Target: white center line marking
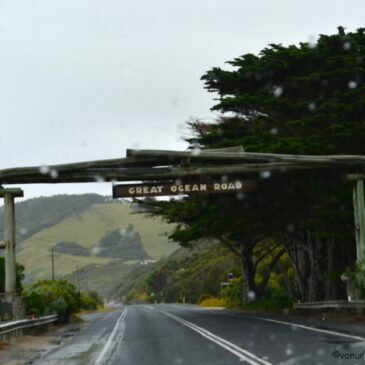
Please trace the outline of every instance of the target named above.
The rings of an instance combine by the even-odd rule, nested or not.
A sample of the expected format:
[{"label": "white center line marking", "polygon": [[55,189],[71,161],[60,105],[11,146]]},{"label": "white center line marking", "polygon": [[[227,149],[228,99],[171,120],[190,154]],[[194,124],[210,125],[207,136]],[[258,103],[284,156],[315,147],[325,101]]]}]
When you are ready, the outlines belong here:
[{"label": "white center line marking", "polygon": [[119,325],[121,321],[123,321],[126,316],[127,312],[127,308],[125,307],[122,313],[118,319],[115,325],[113,330],[104,346],[97,359],[96,360],[95,365],[97,365],[102,364],[105,356],[109,350],[110,347]]},{"label": "white center line marking", "polygon": [[245,361],[251,365],[272,365],[271,363],[242,348],[210,332],[205,329],[194,324],[168,312],[160,311],[158,310],[156,311],[182,324],[206,338],[235,355],[241,360],[239,361]]}]

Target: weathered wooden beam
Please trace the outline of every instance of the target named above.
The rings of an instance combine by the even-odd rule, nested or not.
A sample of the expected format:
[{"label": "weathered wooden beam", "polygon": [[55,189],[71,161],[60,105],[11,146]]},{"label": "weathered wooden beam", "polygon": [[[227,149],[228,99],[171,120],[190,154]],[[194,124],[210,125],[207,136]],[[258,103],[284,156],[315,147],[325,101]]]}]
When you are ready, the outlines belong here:
[{"label": "weathered wooden beam", "polygon": [[46,175],[52,175],[52,170],[57,174],[64,172],[73,172],[87,169],[110,168],[147,166],[145,167],[165,164],[163,163],[169,164],[170,160],[162,161],[161,159],[151,158],[139,159],[133,158],[126,158],[103,160],[80,162],[68,164],[63,164],[42,166],[20,167],[6,169],[0,170],[0,181],[13,177],[20,177]]},{"label": "weathered wooden beam", "polygon": [[0,179],[1,183],[6,184],[25,184],[48,183],[75,183],[79,182],[128,181],[161,181],[172,180],[180,178],[187,178],[205,176],[214,176],[233,175],[237,176],[244,175],[259,175],[260,173],[275,172],[285,173],[291,171],[296,171],[312,169],[325,169],[331,167],[325,164],[321,165],[302,164],[278,163],[265,164],[244,164],[224,165],[200,167],[199,166],[179,167],[138,168],[122,169],[109,169],[87,170],[75,172],[60,173],[55,179],[47,175],[34,175],[26,177],[21,176],[4,179]]},{"label": "weathered wooden beam", "polygon": [[24,195],[23,191],[21,189],[17,188],[9,189],[10,188],[5,189],[1,189],[0,187],[0,197],[3,198],[6,194],[10,194],[14,197],[23,197]]},{"label": "weathered wooden beam", "polygon": [[347,179],[348,181],[352,181],[365,180],[365,174],[347,174]]},{"label": "weathered wooden beam", "polygon": [[161,158],[169,158],[172,160],[182,158],[189,158],[192,160],[205,160],[226,161],[249,162],[265,161],[274,162],[308,163],[313,164],[345,165],[365,165],[365,156],[357,155],[325,155],[321,156],[317,155],[300,155],[278,154],[265,153],[243,152],[231,153],[200,150],[184,151],[147,150],[139,150],[127,149],[126,156],[131,157],[144,158],[148,157]]}]

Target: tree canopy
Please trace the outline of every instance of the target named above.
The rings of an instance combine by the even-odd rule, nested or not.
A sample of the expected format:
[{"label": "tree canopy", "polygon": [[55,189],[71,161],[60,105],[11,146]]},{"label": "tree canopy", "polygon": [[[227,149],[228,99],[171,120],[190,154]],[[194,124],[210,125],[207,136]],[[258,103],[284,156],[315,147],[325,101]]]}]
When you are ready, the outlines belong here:
[{"label": "tree canopy", "polygon": [[[271,44],[257,55],[246,54],[228,62],[232,69],[213,68],[201,76],[207,90],[218,94],[217,103],[212,107],[220,113],[214,122],[189,121],[192,136],[186,139],[190,144],[204,149],[242,145],[247,152],[260,152],[316,155],[333,154],[364,154],[365,120],[365,87],[363,83],[365,72],[365,28],[352,33],[346,33],[344,28],[338,27],[338,33],[329,36],[321,35],[316,44],[303,43],[287,46]],[[264,252],[273,258],[271,264],[265,263],[269,267],[278,263],[278,256],[283,248],[290,258],[296,275],[297,297],[304,301],[345,298],[345,289],[339,275],[355,261],[355,247],[351,187],[344,177],[349,170],[308,170],[304,172],[265,172],[259,175],[259,191],[255,194],[223,196],[188,197],[182,200],[168,203],[150,203],[159,209],[154,212],[178,224],[171,237],[184,245],[201,237],[214,237],[240,253],[243,270],[243,281],[248,290],[257,290],[254,280],[259,256]]]}]

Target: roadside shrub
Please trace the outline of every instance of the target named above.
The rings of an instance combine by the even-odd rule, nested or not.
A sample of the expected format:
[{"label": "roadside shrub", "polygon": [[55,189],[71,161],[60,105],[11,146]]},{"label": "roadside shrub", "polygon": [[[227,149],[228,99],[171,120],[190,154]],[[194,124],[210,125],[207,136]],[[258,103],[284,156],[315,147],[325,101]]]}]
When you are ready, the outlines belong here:
[{"label": "roadside shrub", "polygon": [[69,321],[71,314],[82,308],[89,309],[95,309],[98,307],[102,306],[102,301],[96,292],[92,292],[80,293],[74,285],[65,280],[57,280],[53,281],[49,280],[42,280],[36,282],[23,290],[23,295],[26,300],[28,313],[33,313],[37,315],[45,315],[54,313],[59,315],[60,321],[65,322]]},{"label": "roadside shrub", "polygon": [[200,306],[205,307],[225,307],[226,305],[226,303],[224,299],[212,297],[210,298],[204,299],[204,300],[200,302]]},{"label": "roadside shrub", "polygon": [[102,299],[98,294],[96,291],[89,291],[81,293],[80,302],[80,308],[90,310],[95,310],[100,307],[103,307],[103,303]]}]

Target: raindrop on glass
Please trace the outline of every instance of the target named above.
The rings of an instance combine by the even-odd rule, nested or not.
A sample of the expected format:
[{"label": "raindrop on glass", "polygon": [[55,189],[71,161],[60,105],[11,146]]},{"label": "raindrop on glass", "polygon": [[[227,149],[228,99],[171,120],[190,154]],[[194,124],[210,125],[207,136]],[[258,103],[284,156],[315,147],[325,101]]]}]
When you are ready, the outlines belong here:
[{"label": "raindrop on glass", "polygon": [[196,156],[200,155],[201,151],[201,150],[200,148],[196,146],[197,147],[195,147],[191,150],[191,154],[194,156]]},{"label": "raindrop on glass", "polygon": [[314,111],[316,108],[316,104],[313,102],[312,102],[308,104],[308,108],[310,111]]},{"label": "raindrop on glass", "polygon": [[39,172],[42,174],[48,174],[50,170],[49,166],[44,165],[39,167]]},{"label": "raindrop on glass", "polygon": [[270,133],[271,134],[276,135],[278,132],[278,128],[274,127],[275,128],[271,128]]},{"label": "raindrop on glass", "polygon": [[348,87],[351,89],[355,89],[357,86],[357,85],[356,81],[351,81],[348,83]]},{"label": "raindrop on glass", "polygon": [[262,171],[261,173],[260,171],[260,176],[261,178],[265,178],[266,179],[271,177],[271,172],[269,171]]},{"label": "raindrop on glass", "polygon": [[58,176],[58,171],[56,169],[52,169],[51,168],[50,173],[51,178],[56,179]]},{"label": "raindrop on glass", "polygon": [[343,49],[346,50],[350,50],[351,48],[351,43],[349,42],[345,42],[343,45]]},{"label": "raindrop on glass", "polygon": [[283,92],[283,88],[280,86],[274,86],[273,89],[273,94],[275,97],[279,97],[281,96]]},{"label": "raindrop on glass", "polygon": [[94,176],[94,180],[97,182],[104,182],[105,181],[103,177],[99,175],[95,175],[97,176]]},{"label": "raindrop on glass", "polygon": [[256,293],[253,291],[249,291],[247,294],[248,299],[251,300],[255,300],[256,298]]},{"label": "raindrop on glass", "polygon": [[28,233],[28,229],[26,228],[20,228],[20,234],[22,235],[26,235]]}]

